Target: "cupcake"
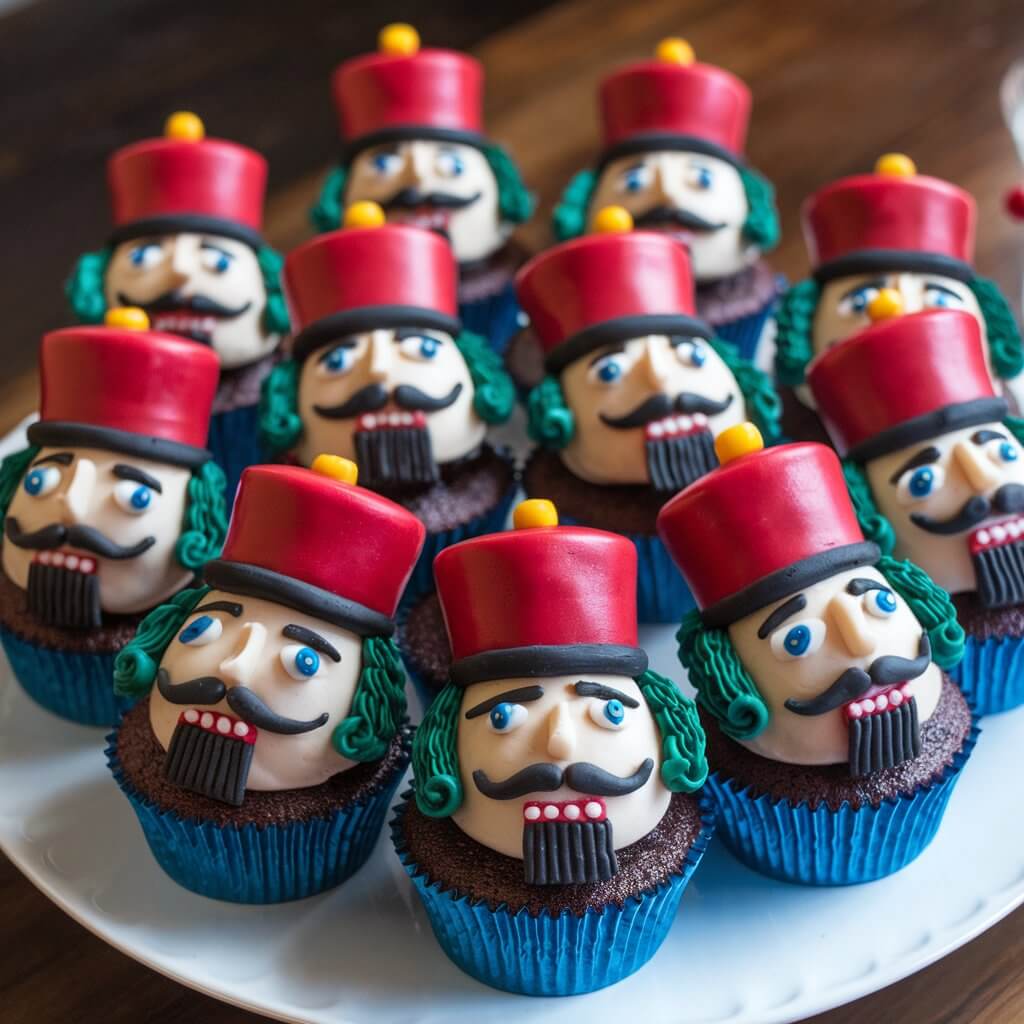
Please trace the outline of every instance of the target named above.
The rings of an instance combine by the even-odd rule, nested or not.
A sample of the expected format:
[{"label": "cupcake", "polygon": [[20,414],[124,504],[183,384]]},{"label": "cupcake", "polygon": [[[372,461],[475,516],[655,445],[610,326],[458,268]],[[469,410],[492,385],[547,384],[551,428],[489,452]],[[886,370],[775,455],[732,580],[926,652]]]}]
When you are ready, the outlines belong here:
[{"label": "cupcake", "polygon": [[265,158],[251,149],[219,139],[206,139],[202,121],[194,114],[180,111],[167,120],[164,138],[145,140],[118,150],[109,159],[108,174],[114,229],[105,248],[82,255],[65,287],[73,312],[82,323],[101,323],[108,307],[129,305],[145,309],[155,329],[176,334],[211,348],[220,359],[221,372],[207,444],[226,476],[229,497],[233,497],[243,467],[262,460],[258,426],[259,387],[276,359],[276,352],[290,325],[279,281],[281,258],[261,237],[267,169]]},{"label": "cupcake", "polygon": [[528,431],[540,446],[523,470],[526,495],[554,499],[565,520],[621,533],[633,540],[639,554],[638,613],[641,622],[676,622],[694,604],[656,533],[656,515],[667,498],[716,466],[712,434],[752,417],[771,440],[777,437],[779,404],[768,377],[743,360],[694,313],[691,267],[685,248],[664,234],[631,231],[632,219],[622,207],[608,207],[595,222],[600,233],[555,247],[529,262],[518,278],[519,297],[545,350],[547,375],[528,397]]},{"label": "cupcake", "polygon": [[386,225],[381,207],[368,202],[350,208],[345,229],[318,237],[288,255],[284,275],[297,330],[291,359],[277,366],[266,381],[260,418],[268,449],[307,466],[319,451],[331,451],[359,462],[363,484],[391,498],[418,516],[427,528],[427,541],[408,590],[413,595],[432,587],[431,564],[435,553],[457,540],[503,528],[517,485],[512,456],[486,443],[487,426],[507,421],[514,405],[514,389],[497,356],[480,337],[462,329],[456,311],[456,266],[450,248],[437,233],[406,225]]},{"label": "cupcake", "polygon": [[436,562],[437,587],[453,656],[448,683],[427,712],[413,745],[414,786],[391,825],[397,852],[422,901],[439,944],[456,965],[484,984],[518,993],[549,996],[588,992],[612,984],[638,969],[654,954],[672,925],[683,890],[702,856],[712,828],[710,808],[697,792],[706,777],[705,742],[694,708],[671,681],[648,670],[646,654],[637,646],[634,548],[626,539],[601,531],[559,525],[552,503],[534,499],[516,507],[515,530],[465,541],[441,553]]},{"label": "cupcake", "polygon": [[953,675],[979,714],[999,712],[1024,703],[1024,443],[1024,423],[1007,415],[1007,402],[994,390],[978,320],[964,311],[934,310],[881,320],[815,360],[808,377],[817,405],[845,463],[848,486],[865,533],[885,552],[914,561],[952,596],[967,637],[964,659]]},{"label": "cupcake", "polygon": [[417,32],[407,24],[392,24],[380,31],[378,52],[345,61],[333,73],[332,90],[342,142],[342,161],[327,179],[310,217],[318,231],[333,231],[341,226],[346,206],[370,200],[384,208],[389,222],[408,223],[440,233],[450,244],[458,264],[458,316],[464,328],[483,337],[500,353],[520,325],[513,279],[526,254],[510,237],[515,226],[531,217],[535,203],[509,153],[482,134],[483,67],[477,60],[461,52],[439,49],[421,49]]},{"label": "cupcake", "polygon": [[787,403],[786,434],[802,440],[823,438],[813,410],[813,399],[806,385],[809,363],[832,346],[870,325],[870,306],[884,290],[883,304],[891,315],[945,307],[962,310],[977,320],[984,345],[986,363],[997,389],[1024,370],[1024,354],[1014,316],[996,284],[973,270],[976,206],[973,196],[950,182],[917,173],[913,162],[904,154],[886,154],[877,161],[873,173],[857,175],[830,183],[809,198],[802,209],[803,228],[811,261],[812,276],[790,287],[778,311],[775,365],[777,378]]},{"label": "cupcake", "polygon": [[654,58],[627,65],[604,78],[599,88],[604,147],[593,168],[579,172],[570,182],[555,209],[553,229],[562,242],[583,235],[604,206],[620,203],[632,214],[638,228],[659,231],[685,244],[692,259],[698,317],[710,324],[716,336],[733,344],[744,358],[753,361],[784,282],[760,257],[779,241],[779,222],[772,185],[748,165],[743,154],[752,100],[747,86],[724,68],[696,62],[692,48],[683,39],[663,39]]},{"label": "cupcake", "polygon": [[408,760],[409,735],[405,716],[404,675],[392,639],[394,610],[423,543],[424,527],[403,508],[355,484],[355,465],[335,456],[320,456],[312,468],[257,466],[244,471],[222,557],[205,565],[205,586],[186,591],[148,616],[115,664],[114,685],[118,693],[141,698],[109,739],[108,762],[115,779],[130,802],[158,864],[179,884],[205,896],[246,903],[269,903],[305,897],[337,885],[357,871],[370,854]]},{"label": "cupcake", "polygon": [[150,330],[144,312],[120,308],[107,313],[107,326],[62,329],[45,335],[40,348],[41,418],[28,428],[28,447],[5,458],[0,466],[0,507],[4,520],[0,582],[0,639],[17,680],[35,701],[63,718],[89,725],[112,725],[119,710],[110,686],[115,655],[131,638],[143,614],[191,584],[203,562],[219,553],[226,527],[224,477],[204,447],[219,365],[211,350]]},{"label": "cupcake", "polygon": [[964,639],[948,596],[914,565],[885,556],[863,535],[846,491],[839,461],[832,449],[816,444],[794,444],[763,450],[756,428],[747,423],[726,431],[716,440],[721,466],[676,496],[659,514],[658,529],[694,593],[698,607],[684,619],[678,633],[680,657],[696,690],[707,737],[711,774],[708,781],[723,839],[736,856],[755,870],[786,881],[815,885],[859,884],[897,871],[916,857],[932,839],[977,733],[965,698],[944,673],[960,659]]},{"label": "cupcake", "polygon": [[436,591],[431,591],[404,605],[399,614],[396,635],[396,640],[410,681],[424,707],[428,706],[447,684],[451,665],[451,654],[445,629],[442,608]]}]

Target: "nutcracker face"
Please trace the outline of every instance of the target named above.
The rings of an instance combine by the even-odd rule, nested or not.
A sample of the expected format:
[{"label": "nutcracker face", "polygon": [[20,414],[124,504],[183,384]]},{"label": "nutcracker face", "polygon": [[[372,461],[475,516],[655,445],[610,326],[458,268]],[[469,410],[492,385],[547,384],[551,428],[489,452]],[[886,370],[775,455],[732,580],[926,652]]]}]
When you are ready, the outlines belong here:
[{"label": "nutcracker face", "polygon": [[[614,873],[614,853],[647,835],[665,815],[671,795],[659,776],[661,749],[659,730],[637,683],[626,675],[568,675],[553,677],[527,677],[488,681],[466,687],[459,713],[457,747],[465,801],[452,817],[461,829],[478,842],[508,856],[524,860],[527,882],[545,883],[542,843],[575,850],[589,843],[608,876]],[[600,879],[581,857],[576,875],[562,881],[594,882]]]},{"label": "nutcracker face", "polygon": [[911,445],[866,463],[865,470],[877,508],[894,527],[898,557],[911,559],[928,573],[939,586],[953,593],[976,591],[986,607],[1024,603],[1024,559],[1020,556],[1024,529],[1024,451],[1003,423],[994,422],[961,429]]},{"label": "nutcracker face", "polygon": [[21,480],[7,510],[2,554],[3,570],[17,586],[27,591],[28,607],[43,623],[70,628],[98,628],[101,612],[123,614],[147,611],[188,584],[194,574],[176,559],[175,546],[182,531],[190,470],[130,455],[89,448],[46,448],[42,448]]},{"label": "nutcracker face", "polygon": [[744,397],[733,374],[708,341],[698,337],[651,335],[604,347],[570,364],[561,374],[561,387],[576,424],[573,438],[562,451],[563,460],[575,475],[596,484],[648,484],[667,492],[676,492],[716,466],[712,437],[747,418]]},{"label": "nutcracker face", "polygon": [[356,634],[264,599],[211,590],[197,605],[164,653],[150,700],[150,720],[157,739],[168,753],[165,770],[171,781],[226,803],[240,804],[246,790],[281,790],[319,785],[351,764],[332,747],[332,731],[350,710],[362,667],[362,642]]},{"label": "nutcracker face", "polygon": [[440,232],[450,241],[456,258],[461,264],[485,259],[503,246],[511,230],[501,219],[498,183],[483,153],[475,147],[463,144],[428,140],[410,140],[372,147],[359,153],[349,168],[345,194],[346,205],[365,200],[375,201],[385,210],[388,221],[408,223]]},{"label": "nutcracker face", "polygon": [[941,688],[941,672],[931,661],[929,639],[908,605],[891,587],[877,568],[863,566],[828,578],[742,618],[729,627],[729,636],[743,665],[769,708],[768,725],[759,735],[743,744],[764,757],[792,764],[827,764],[847,762],[853,775],[864,775],[885,766],[884,743],[873,742],[891,732],[889,764],[912,759],[919,752],[919,725],[933,714]]},{"label": "nutcracker face", "polygon": [[256,254],[250,246],[238,240],[215,235],[180,233],[124,241],[115,248],[106,273],[105,290],[108,306],[137,306],[147,311],[152,329],[182,335],[212,347],[226,370],[256,362],[276,350],[281,336],[267,332],[263,323],[268,294]]},{"label": "nutcracker face", "polygon": [[368,485],[387,483],[427,483],[437,479],[438,465],[467,455],[481,445],[487,428],[473,409],[474,388],[469,369],[451,335],[431,329],[412,328],[378,330],[342,337],[312,352],[302,364],[297,403],[304,430],[298,449],[299,459],[308,466],[319,452],[329,452],[357,461],[362,481]]},{"label": "nutcracker face", "polygon": [[743,227],[749,212],[749,206],[740,172],[731,164],[718,158],[702,154],[673,151],[657,151],[626,156],[609,162],[602,170],[589,207],[592,213],[610,205],[624,206],[633,217],[636,229],[665,231],[687,245],[697,282],[712,281],[737,274],[757,260],[760,251],[744,238]]}]

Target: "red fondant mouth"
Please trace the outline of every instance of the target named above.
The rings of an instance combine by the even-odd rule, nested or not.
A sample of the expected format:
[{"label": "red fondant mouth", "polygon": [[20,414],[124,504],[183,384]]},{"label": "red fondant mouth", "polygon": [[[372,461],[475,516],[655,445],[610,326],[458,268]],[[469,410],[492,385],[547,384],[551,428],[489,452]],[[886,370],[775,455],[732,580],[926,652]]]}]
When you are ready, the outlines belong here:
[{"label": "red fondant mouth", "polygon": [[189,708],[179,715],[178,725],[185,724],[200,728],[208,732],[242,740],[249,744],[255,744],[260,730],[236,717],[219,712]]},{"label": "red fondant mouth", "polygon": [[854,720],[882,713],[892,708],[896,708],[911,700],[913,696],[909,689],[910,681],[886,688],[873,688],[859,698],[844,705],[843,710],[847,719]]},{"label": "red fondant mouth", "polygon": [[80,554],[72,550],[62,549],[60,550],[44,550],[35,554],[32,561],[37,564],[56,567],[78,572],[84,575],[93,575],[97,569],[97,561],[95,556],[88,554]]},{"label": "red fondant mouth", "polygon": [[388,219],[393,222],[398,222],[430,230],[438,230],[446,232],[452,215],[455,211],[427,204],[422,206],[411,208],[393,209],[389,212]]},{"label": "red fondant mouth", "polygon": [[356,419],[355,430],[361,432],[418,428],[422,429],[426,427],[426,415],[421,411],[390,411],[384,411],[376,413],[366,413],[361,415]]},{"label": "red fondant mouth", "polygon": [[540,822],[544,821],[559,822],[596,822],[603,821],[608,817],[604,799],[599,797],[581,797],[576,799],[561,801],[528,801],[523,806],[523,817],[526,822]]},{"label": "red fondant mouth", "polygon": [[154,330],[184,335],[208,337],[212,335],[219,323],[221,318],[210,314],[198,314],[186,311],[177,312],[162,312],[154,314],[152,320],[152,326]]},{"label": "red fondant mouth", "polygon": [[645,440],[650,441],[685,436],[689,436],[708,430],[708,420],[706,415],[702,413],[696,413],[691,415],[681,414],[674,414],[648,423],[645,427]]},{"label": "red fondant mouth", "polygon": [[977,528],[969,534],[968,544],[971,555],[1007,545],[1021,540],[1024,536],[1024,517],[1016,517],[995,523],[988,523]]}]

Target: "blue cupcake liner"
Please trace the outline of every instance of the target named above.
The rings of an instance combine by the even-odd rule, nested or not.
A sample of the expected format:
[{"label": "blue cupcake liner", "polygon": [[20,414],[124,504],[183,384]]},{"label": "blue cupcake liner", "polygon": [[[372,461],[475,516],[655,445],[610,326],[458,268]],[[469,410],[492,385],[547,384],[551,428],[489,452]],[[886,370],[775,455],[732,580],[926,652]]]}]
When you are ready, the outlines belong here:
[{"label": "blue cupcake liner", "polygon": [[253,404],[214,414],[211,418],[207,444],[217,464],[224,472],[226,479],[226,497],[230,510],[242,471],[249,466],[266,461],[260,438],[259,425],[259,405]]},{"label": "blue cupcake liner", "polygon": [[1024,704],[1024,637],[1016,636],[993,637],[982,639],[967,634],[963,660],[948,674],[960,688],[979,716],[1002,712]]},{"label": "blue cupcake liner", "polygon": [[934,838],[957,779],[976,742],[979,730],[974,718],[971,729],[960,751],[938,779],[917,789],[912,795],[899,795],[885,799],[878,806],[864,805],[855,810],[846,801],[835,811],[822,802],[813,810],[804,802],[795,805],[786,800],[773,801],[767,794],[752,796],[749,787],[739,787],[734,779],[724,779],[715,771],[708,777],[707,787],[715,804],[717,831],[734,855],[757,872],[788,882],[819,886],[860,884],[896,873],[916,858]]},{"label": "blue cupcake liner", "polygon": [[[778,300],[776,296],[767,301],[761,308],[750,314],[732,321],[712,325],[716,337],[729,342],[736,347],[742,357],[751,362],[756,364],[759,345],[766,323],[774,313]],[[780,277],[779,294],[785,289],[785,279]]]},{"label": "blue cupcake liner", "polygon": [[117,697],[113,693],[113,675],[116,652],[98,653],[56,649],[35,644],[0,624],[0,640],[15,676],[26,693],[43,708],[68,720],[87,725],[110,727],[135,701]]},{"label": "blue cupcake liner", "polygon": [[283,826],[225,826],[183,817],[171,809],[165,810],[139,792],[128,780],[117,756],[116,730],[107,737],[106,758],[113,777],[130,802],[154,857],[169,877],[183,887],[206,897],[244,904],[267,904],[301,899],[335,887],[355,873],[368,859],[384,824],[388,808],[409,762],[409,740],[404,741],[402,758],[382,788],[363,801],[337,808],[329,817],[299,821]]},{"label": "blue cupcake liner", "polygon": [[407,791],[391,822],[392,838],[400,860],[424,904],[434,934],[446,955],[462,970],[484,984],[513,993],[537,996],[560,996],[582,994],[614,984],[638,970],[657,952],[675,919],[680,899],[708,844],[715,827],[715,814],[707,796],[700,796],[702,829],[686,856],[681,870],[654,888],[629,897],[620,908],[615,902],[578,916],[565,909],[556,916],[545,912],[534,917],[525,908],[512,912],[506,904],[493,908],[460,895],[428,877],[407,852],[401,834],[401,820],[413,793]]},{"label": "blue cupcake liner", "polygon": [[469,302],[460,302],[458,308],[463,329],[485,337],[496,352],[503,353],[512,337],[521,329],[520,316],[520,308],[516,298],[514,280],[509,280],[505,287],[493,295],[486,298]]}]

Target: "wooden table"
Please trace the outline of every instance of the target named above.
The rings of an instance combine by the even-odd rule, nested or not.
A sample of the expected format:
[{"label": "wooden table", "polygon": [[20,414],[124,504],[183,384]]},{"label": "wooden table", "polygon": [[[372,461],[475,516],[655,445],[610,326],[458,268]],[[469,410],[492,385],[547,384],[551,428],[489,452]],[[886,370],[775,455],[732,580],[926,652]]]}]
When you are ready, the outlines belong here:
[{"label": "wooden table", "polygon": [[[685,34],[701,58],[729,67],[751,85],[755,98],[749,157],[777,186],[785,236],[773,263],[794,278],[807,269],[797,218],[798,204],[811,190],[836,177],[869,169],[880,152],[909,152],[921,171],[950,179],[970,189],[980,201],[979,270],[995,278],[1018,307],[1024,252],[1024,230],[1002,214],[1001,195],[1021,175],[996,102],[999,80],[1006,67],[1024,51],[1024,7],[1019,0],[865,0],[855,3],[785,0],[758,3],[717,0],[565,0],[484,40],[475,50],[488,67],[488,129],[514,151],[542,200],[541,212],[521,237],[536,248],[550,243],[546,218],[562,184],[596,152],[594,93],[599,76],[612,65],[649,54],[662,35]],[[258,1019],[185,990],[115,952],[72,923],[4,861],[0,865],[3,955],[0,959],[0,1016],[7,1022],[197,1021],[214,1024]],[[885,991],[814,1019],[817,1024],[881,1021],[932,1024],[970,1020],[984,1024],[1024,1019],[1024,911],[1019,911],[960,951]],[[273,193],[267,233],[285,249],[307,237],[306,214],[323,172],[297,174]],[[35,382],[31,373],[9,377],[0,387],[0,426],[8,427],[35,404]],[[837,942],[842,940],[842,921],[831,922]]]}]

